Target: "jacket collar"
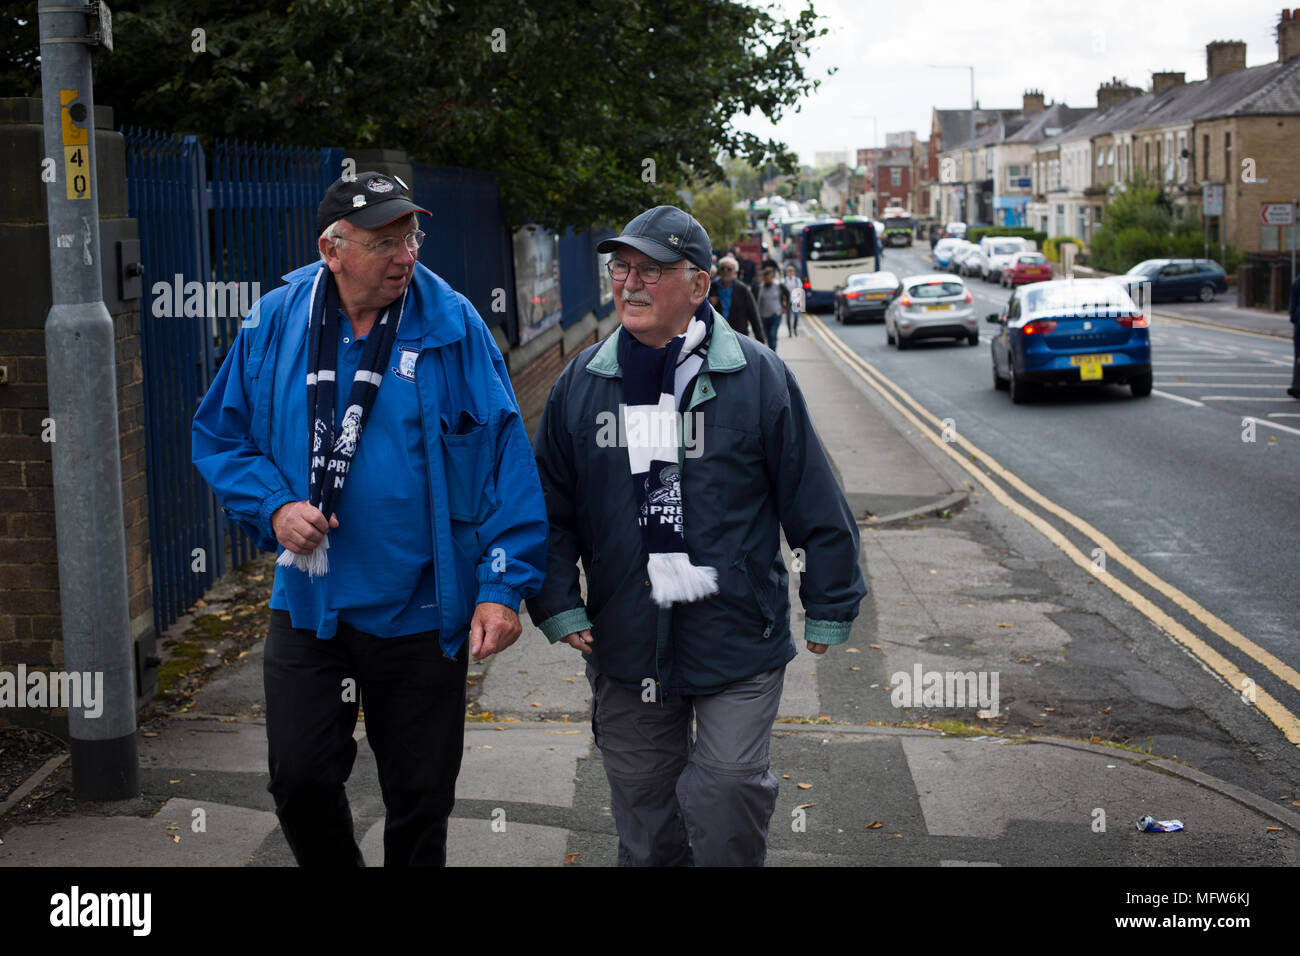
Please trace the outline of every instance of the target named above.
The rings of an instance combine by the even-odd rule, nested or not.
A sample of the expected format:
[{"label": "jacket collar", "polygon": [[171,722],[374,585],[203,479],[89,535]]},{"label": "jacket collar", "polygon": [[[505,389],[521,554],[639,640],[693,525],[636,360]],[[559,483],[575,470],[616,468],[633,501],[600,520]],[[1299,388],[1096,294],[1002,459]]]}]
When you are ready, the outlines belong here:
[{"label": "jacket collar", "polygon": [[[745,368],[746,361],[735,331],[716,309],[711,309],[713,317],[713,328],[706,356],[705,370],[715,372],[730,372]],[[620,337],[628,334],[621,325],[614,334],[608,337],[588,363],[585,370],[596,375],[613,378],[622,377],[618,358]]]},{"label": "jacket collar", "polygon": [[[415,265],[413,278],[408,288],[406,306],[398,336],[401,340],[419,339],[423,348],[442,346],[464,338],[467,330],[463,304],[468,304],[439,276],[417,261]],[[309,288],[318,270],[326,268],[323,263],[317,262],[285,274],[282,279],[292,284],[302,282]]]}]

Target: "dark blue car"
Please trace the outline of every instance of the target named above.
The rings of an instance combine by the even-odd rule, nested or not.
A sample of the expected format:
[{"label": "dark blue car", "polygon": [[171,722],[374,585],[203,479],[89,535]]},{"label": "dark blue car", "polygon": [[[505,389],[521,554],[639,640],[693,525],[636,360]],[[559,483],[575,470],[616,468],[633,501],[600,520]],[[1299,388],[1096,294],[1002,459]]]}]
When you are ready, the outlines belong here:
[{"label": "dark blue car", "polygon": [[[1124,275],[1119,277],[1139,305],[1149,302],[1177,300],[1192,297],[1198,298],[1203,302],[1212,302],[1217,293],[1227,293],[1225,270],[1215,261],[1208,259],[1150,259],[1137,264]],[[1144,299],[1144,283],[1149,283],[1149,299]]]},{"label": "dark blue car", "polygon": [[1148,320],[1121,285],[1109,279],[1069,279],[1029,284],[1016,289],[1002,313],[987,315],[987,322],[1001,326],[991,345],[994,388],[1009,391],[1013,403],[1024,403],[1044,384],[1128,384],[1134,397],[1148,397],[1153,386]]}]

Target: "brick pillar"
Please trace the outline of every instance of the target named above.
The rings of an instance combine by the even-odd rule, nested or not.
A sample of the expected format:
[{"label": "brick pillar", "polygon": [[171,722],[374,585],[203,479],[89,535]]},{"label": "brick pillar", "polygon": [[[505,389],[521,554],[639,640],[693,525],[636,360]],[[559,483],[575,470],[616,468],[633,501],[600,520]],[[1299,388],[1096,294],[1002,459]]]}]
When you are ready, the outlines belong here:
[{"label": "brick pillar", "polygon": [[[11,671],[19,662],[43,671],[63,667],[50,439],[59,440],[57,428],[50,435],[46,375],[44,322],[51,305],[45,188],[63,188],[62,181],[48,185],[40,179],[44,149],[41,101],[28,98],[0,99],[0,155],[10,160],[0,165],[0,263],[0,302],[0,365],[5,367],[5,383],[0,385],[0,668]],[[154,641],[145,468],[144,417],[138,298],[119,300],[117,277],[118,241],[136,239],[135,221],[127,219],[124,140],[113,128],[111,108],[96,107],[97,191],[101,221],[101,254],[104,260],[104,300],[116,326],[115,343],[128,581],[132,635],[141,658],[152,654]],[[0,725],[33,726],[66,735],[66,720],[52,711],[0,708]],[[152,679],[141,688],[140,704],[153,695]]]}]

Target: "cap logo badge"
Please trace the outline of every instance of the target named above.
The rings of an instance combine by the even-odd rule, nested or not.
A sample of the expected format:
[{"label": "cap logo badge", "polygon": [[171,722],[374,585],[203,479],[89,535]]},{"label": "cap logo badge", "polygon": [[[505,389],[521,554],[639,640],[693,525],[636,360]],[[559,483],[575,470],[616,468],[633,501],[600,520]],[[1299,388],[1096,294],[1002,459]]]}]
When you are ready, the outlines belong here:
[{"label": "cap logo badge", "polygon": [[668,237],[668,242],[672,245],[677,247],[680,243],[680,238],[674,234],[670,234]]},{"label": "cap logo badge", "polygon": [[364,207],[367,203],[367,198],[363,195],[355,195],[352,200],[352,204],[354,208]]},{"label": "cap logo badge", "polygon": [[381,177],[375,177],[367,183],[367,187],[371,192],[384,193],[391,191],[394,187],[392,182]]}]

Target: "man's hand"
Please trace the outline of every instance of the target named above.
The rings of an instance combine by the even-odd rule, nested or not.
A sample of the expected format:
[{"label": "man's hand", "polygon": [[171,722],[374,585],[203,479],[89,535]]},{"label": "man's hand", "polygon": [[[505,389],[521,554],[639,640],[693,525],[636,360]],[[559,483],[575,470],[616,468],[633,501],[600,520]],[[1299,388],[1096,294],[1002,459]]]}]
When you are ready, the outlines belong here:
[{"label": "man's hand", "polygon": [[273,531],[280,544],[295,554],[309,554],[315,550],[329,529],[338,527],[338,519],[335,515],[327,522],[322,512],[307,501],[298,501],[283,505],[274,512],[271,518]]},{"label": "man's hand", "polygon": [[479,662],[494,653],[498,653],[513,644],[522,632],[522,626],[515,611],[504,605],[491,602],[480,602],[476,607],[471,624],[470,633],[470,647],[472,659]]},{"label": "man's hand", "polygon": [[824,654],[826,651],[829,645],[810,642],[806,642],[807,649],[813,653],[818,654]]},{"label": "man's hand", "polygon": [[585,629],[581,631],[572,633],[562,638],[563,642],[587,654],[591,654],[594,640],[589,629]]}]

